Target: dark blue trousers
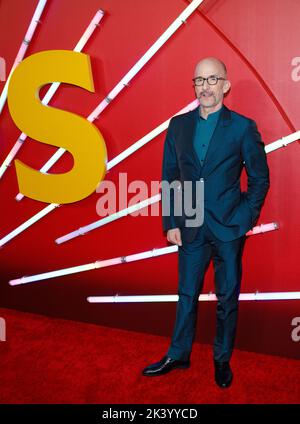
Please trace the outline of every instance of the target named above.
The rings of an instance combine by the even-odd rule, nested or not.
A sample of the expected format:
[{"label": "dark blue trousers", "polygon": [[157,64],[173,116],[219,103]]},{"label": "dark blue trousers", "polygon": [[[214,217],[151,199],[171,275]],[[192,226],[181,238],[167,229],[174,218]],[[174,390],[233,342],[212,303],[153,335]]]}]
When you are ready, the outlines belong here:
[{"label": "dark blue trousers", "polygon": [[216,333],[214,343],[214,359],[218,361],[229,361],[232,354],[237,325],[238,309],[238,300],[242,275],[242,254],[246,235],[232,241],[226,242],[218,240],[204,223],[199,229],[194,240],[190,243],[186,242],[179,246],[178,257],[179,280],[178,287],[179,300],[177,304],[176,319],[168,355],[174,359],[189,360],[195,335],[198,305],[198,298],[202,290],[205,273],[212,257],[214,266],[215,280],[215,292],[217,297],[216,326]]}]

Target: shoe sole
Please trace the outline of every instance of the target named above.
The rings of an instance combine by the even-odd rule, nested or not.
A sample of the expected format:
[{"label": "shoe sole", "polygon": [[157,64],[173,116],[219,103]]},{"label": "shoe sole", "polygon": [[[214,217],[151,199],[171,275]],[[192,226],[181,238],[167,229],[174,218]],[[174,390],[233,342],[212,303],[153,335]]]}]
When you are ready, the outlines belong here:
[{"label": "shoe sole", "polygon": [[228,383],[225,385],[220,384],[216,381],[215,381],[219,388],[220,387],[221,389],[225,389],[230,387],[232,383],[233,379],[234,378],[232,378],[229,383]]},{"label": "shoe sole", "polygon": [[142,373],[143,376],[152,377],[164,375],[174,370],[175,369],[186,369],[190,367],[190,364],[183,364],[181,365],[177,365],[175,366],[170,370],[163,372],[159,372],[151,374],[152,373]]}]

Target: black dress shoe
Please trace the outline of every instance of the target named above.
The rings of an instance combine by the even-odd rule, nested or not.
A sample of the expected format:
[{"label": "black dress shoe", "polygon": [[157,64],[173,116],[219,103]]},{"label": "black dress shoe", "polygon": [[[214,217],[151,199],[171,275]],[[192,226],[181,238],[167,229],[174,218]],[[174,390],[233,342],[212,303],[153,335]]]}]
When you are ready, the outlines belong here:
[{"label": "black dress shoe", "polygon": [[215,380],[218,386],[222,388],[226,388],[230,386],[233,378],[233,374],[230,367],[229,362],[222,362],[214,361],[215,369]]},{"label": "black dress shoe", "polygon": [[142,373],[145,376],[156,376],[168,373],[169,372],[174,369],[179,368],[188,368],[190,365],[190,361],[176,360],[168,356],[164,356],[161,361],[160,361],[149,366],[144,369]]}]

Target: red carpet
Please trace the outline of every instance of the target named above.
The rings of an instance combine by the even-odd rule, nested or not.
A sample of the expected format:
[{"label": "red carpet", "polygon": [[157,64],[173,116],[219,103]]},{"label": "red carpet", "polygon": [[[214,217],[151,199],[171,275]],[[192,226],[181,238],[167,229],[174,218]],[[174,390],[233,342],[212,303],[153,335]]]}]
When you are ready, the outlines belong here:
[{"label": "red carpet", "polygon": [[191,358],[191,367],[187,370],[176,370],[164,376],[150,378],[140,375],[143,367],[161,358],[168,347],[169,338],[103,327],[95,325],[56,319],[4,309],[0,309],[0,316],[6,319],[7,333],[7,341],[0,342],[0,379],[1,383],[0,396],[0,404],[29,403],[151,403],[300,403],[300,361],[236,350],[232,359],[234,378],[231,388],[224,390],[220,389],[215,385],[213,377],[212,346],[195,344]]}]

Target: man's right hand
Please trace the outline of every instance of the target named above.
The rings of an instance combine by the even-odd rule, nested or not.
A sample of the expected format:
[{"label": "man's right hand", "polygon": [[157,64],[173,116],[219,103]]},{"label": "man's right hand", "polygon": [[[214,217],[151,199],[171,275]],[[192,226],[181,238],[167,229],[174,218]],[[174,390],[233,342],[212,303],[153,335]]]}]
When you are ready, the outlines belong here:
[{"label": "man's right hand", "polygon": [[179,228],[175,228],[167,231],[167,240],[173,244],[177,244],[178,246],[182,246],[181,233],[180,229]]}]

